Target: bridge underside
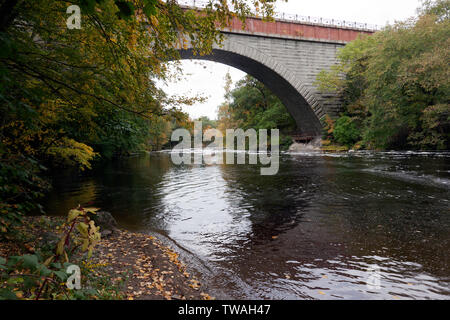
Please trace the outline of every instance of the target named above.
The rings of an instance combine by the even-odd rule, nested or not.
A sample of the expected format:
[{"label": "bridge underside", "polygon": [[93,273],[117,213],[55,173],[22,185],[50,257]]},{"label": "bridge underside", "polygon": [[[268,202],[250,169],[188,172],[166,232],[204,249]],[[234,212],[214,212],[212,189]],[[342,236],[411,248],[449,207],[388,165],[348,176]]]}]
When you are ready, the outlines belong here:
[{"label": "bridge underside", "polygon": [[248,56],[227,50],[221,49],[214,49],[212,54],[204,56],[193,55],[192,50],[180,50],[181,59],[192,59],[207,60],[222,63],[237,68],[259,80],[279,98],[285,106],[290,114],[296,121],[299,133],[306,136],[320,136],[322,131],[322,125],[314,108],[307,100],[309,96],[305,97],[292,83],[292,78],[290,81],[281,75],[280,73],[269,67],[264,63]]}]

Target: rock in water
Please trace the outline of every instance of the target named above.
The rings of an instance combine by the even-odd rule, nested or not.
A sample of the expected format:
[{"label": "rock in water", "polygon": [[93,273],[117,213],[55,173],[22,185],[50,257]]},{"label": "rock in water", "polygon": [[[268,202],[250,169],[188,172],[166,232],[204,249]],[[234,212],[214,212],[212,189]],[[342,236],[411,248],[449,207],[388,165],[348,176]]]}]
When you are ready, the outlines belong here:
[{"label": "rock in water", "polygon": [[100,231],[103,238],[105,238],[113,234],[116,229],[117,231],[117,222],[114,218],[111,213],[104,211],[99,211],[94,215],[93,220],[95,221],[96,225],[100,227]]},{"label": "rock in water", "polygon": [[319,138],[314,140],[309,143],[295,143],[290,146],[289,151],[290,152],[306,152],[317,151],[321,151],[321,139]]}]

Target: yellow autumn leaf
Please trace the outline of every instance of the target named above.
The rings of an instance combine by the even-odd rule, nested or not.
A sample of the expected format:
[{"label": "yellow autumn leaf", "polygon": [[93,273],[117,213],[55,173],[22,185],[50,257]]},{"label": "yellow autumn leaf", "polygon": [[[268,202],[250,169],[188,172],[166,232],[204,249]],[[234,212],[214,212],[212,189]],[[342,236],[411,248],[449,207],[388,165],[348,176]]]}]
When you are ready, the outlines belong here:
[{"label": "yellow autumn leaf", "polygon": [[68,222],[72,222],[74,220],[80,215],[81,211],[80,211],[76,209],[73,209],[69,211],[68,218]]},{"label": "yellow autumn leaf", "polygon": [[101,209],[99,208],[86,208],[83,210],[87,213],[97,214],[95,213]]},{"label": "yellow autumn leaf", "polygon": [[62,255],[64,251],[65,238],[61,239],[58,243],[56,253],[58,255]]}]

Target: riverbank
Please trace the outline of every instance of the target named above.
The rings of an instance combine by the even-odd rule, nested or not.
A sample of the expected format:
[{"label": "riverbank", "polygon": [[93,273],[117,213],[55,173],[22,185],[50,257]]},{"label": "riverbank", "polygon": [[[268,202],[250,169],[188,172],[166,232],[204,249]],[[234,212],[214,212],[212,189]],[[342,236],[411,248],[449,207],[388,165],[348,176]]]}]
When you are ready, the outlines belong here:
[{"label": "riverbank", "polygon": [[180,261],[177,253],[170,248],[164,245],[155,237],[140,233],[136,233],[123,230],[116,230],[111,236],[101,241],[92,262],[96,265],[104,266],[104,270],[111,274],[115,283],[121,282],[123,273],[128,275],[123,287],[122,291],[127,299],[152,300],[164,299],[169,300],[197,300],[212,299],[209,295],[203,292],[201,283],[188,273],[186,265]]},{"label": "riverbank", "polygon": [[[180,260],[177,253],[170,248],[164,245],[157,238],[141,233],[136,233],[121,229],[116,229],[96,245],[92,258],[88,259],[84,256],[75,257],[72,263],[80,266],[82,275],[82,286],[89,287],[104,294],[98,298],[138,300],[206,300],[213,298],[204,292],[201,283],[194,277],[188,273],[186,265]],[[24,218],[24,223],[18,239],[0,242],[0,257],[7,258],[13,256],[28,254],[35,254],[56,243],[57,233],[64,221],[62,217],[35,216]]]}]

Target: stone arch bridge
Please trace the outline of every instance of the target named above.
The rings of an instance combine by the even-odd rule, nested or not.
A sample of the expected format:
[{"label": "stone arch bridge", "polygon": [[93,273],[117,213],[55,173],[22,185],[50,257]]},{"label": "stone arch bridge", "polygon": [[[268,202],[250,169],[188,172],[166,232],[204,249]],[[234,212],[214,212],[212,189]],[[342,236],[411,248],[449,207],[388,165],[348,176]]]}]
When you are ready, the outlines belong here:
[{"label": "stone arch bridge", "polygon": [[219,62],[239,69],[251,75],[266,85],[274,94],[278,96],[296,121],[299,135],[307,137],[315,137],[321,135],[322,129],[322,120],[327,113],[333,116],[338,115],[340,108],[339,98],[335,96],[318,92],[314,85],[315,80],[318,73],[336,63],[337,51],[348,43],[357,38],[359,34],[371,34],[375,31],[362,24],[341,22],[331,23],[317,19],[312,22],[307,19],[277,19],[273,22],[265,22],[259,18],[249,17],[243,30],[241,20],[234,19],[229,28],[222,30],[225,35],[225,42],[220,46],[215,46],[211,55],[203,56],[194,56],[191,50],[187,49],[180,50],[182,59],[199,59]]}]

